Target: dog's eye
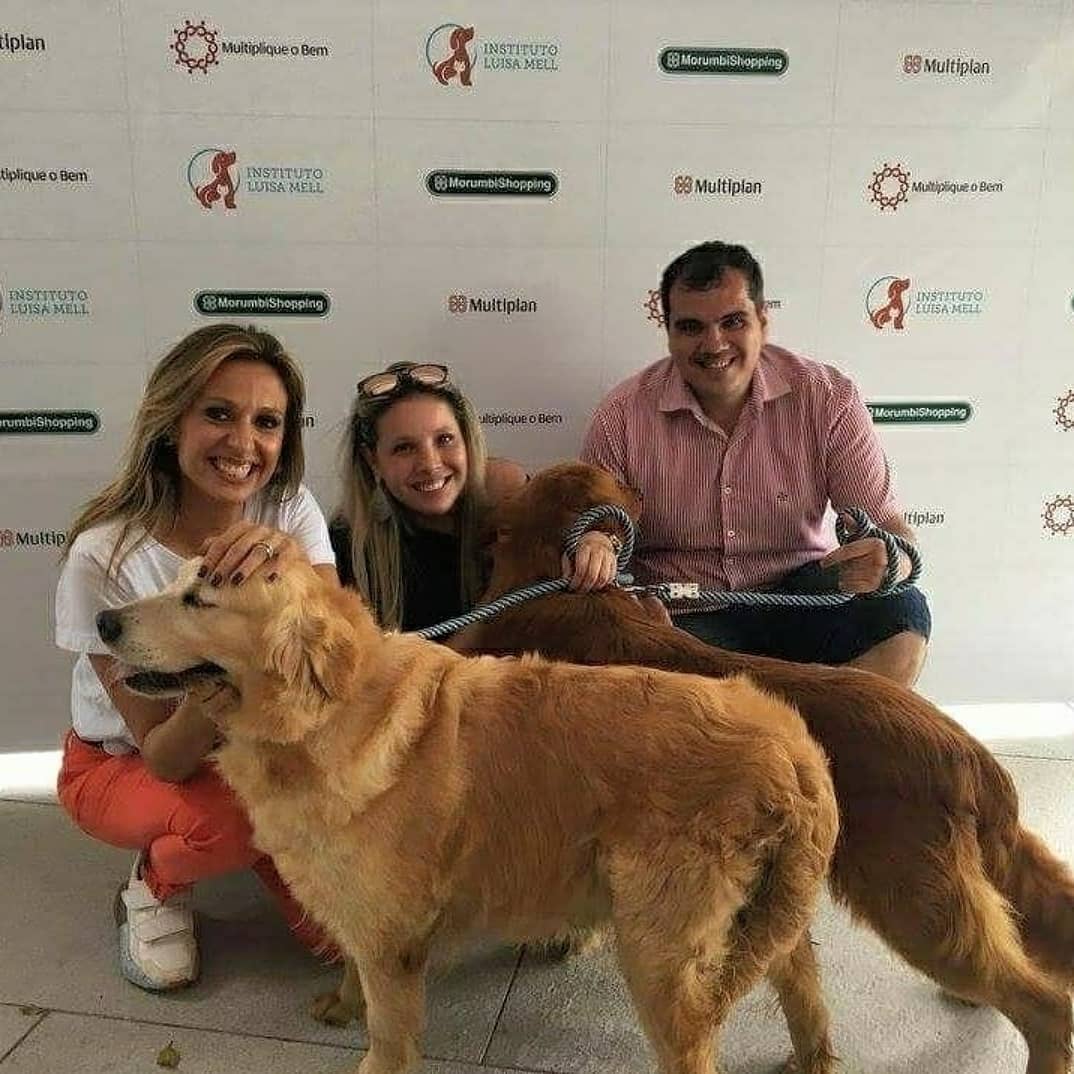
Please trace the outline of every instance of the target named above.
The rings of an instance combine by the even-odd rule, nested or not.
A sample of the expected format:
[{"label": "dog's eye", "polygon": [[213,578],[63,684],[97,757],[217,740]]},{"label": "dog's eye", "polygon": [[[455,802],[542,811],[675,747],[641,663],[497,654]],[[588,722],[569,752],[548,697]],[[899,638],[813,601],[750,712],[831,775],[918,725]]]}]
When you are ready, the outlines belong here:
[{"label": "dog's eye", "polygon": [[205,608],[215,606],[201,599],[196,591],[192,590],[185,593],[182,597],[182,603],[188,607],[197,608]]}]

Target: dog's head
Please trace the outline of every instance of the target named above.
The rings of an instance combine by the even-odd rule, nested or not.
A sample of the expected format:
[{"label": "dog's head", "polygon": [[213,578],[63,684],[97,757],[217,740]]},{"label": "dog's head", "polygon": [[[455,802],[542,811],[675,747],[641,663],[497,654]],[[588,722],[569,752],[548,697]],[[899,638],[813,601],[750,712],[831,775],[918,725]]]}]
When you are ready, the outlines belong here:
[{"label": "dog's head", "polygon": [[555,465],[538,472],[526,485],[497,508],[493,519],[498,536],[492,551],[496,573],[503,577],[505,571],[513,576],[503,581],[509,586],[559,576],[564,532],[572,525],[579,514],[594,506],[606,504],[622,507],[636,522],[641,510],[641,497],[600,468],[582,462],[569,462]]},{"label": "dog's head", "polygon": [[97,620],[98,633],[114,654],[134,669],[123,681],[130,690],[148,696],[177,696],[206,679],[223,679],[237,688],[243,700],[239,708],[220,718],[228,732],[271,741],[297,741],[323,720],[331,703],[344,699],[356,673],[361,639],[380,637],[357,597],[325,583],[310,567],[302,564],[291,565],[271,584],[256,573],[239,586],[212,586],[197,577],[198,559],[185,563],[175,583],[153,597],[99,613]]}]

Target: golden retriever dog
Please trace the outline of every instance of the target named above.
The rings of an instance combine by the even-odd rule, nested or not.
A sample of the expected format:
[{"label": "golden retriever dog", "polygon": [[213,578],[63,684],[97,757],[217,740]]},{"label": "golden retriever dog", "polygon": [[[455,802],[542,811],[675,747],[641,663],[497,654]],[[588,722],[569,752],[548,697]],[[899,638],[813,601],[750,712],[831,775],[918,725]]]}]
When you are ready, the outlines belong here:
[{"label": "golden retriever dog", "polygon": [[219,720],[226,740],[216,757],[219,768],[249,811],[258,847],[270,855],[297,898],[342,948],[351,966],[340,994],[324,1004],[348,1015],[364,999],[370,1046],[360,1074],[401,1074],[419,1061],[425,969],[432,948],[479,929],[522,941],[608,923],[635,1006],[665,1074],[711,1074],[717,1028],[731,1003],[766,972],[788,1001],[799,1068],[808,1074],[831,1071],[826,1015],[806,932],[836,842],[837,812],[825,758],[792,708],[739,677],[720,681],[647,669],[577,667],[540,659],[468,658],[417,636],[381,633],[357,595],[326,584],[309,568],[290,569],[274,584],[255,576],[239,587],[213,588],[196,579],[195,561],[160,595],[100,614],[97,628],[116,656],[137,669],[125,682],[141,694],[169,694],[209,677],[235,688],[239,701]]},{"label": "golden retriever dog", "polygon": [[[1074,877],[1038,838],[1020,826],[1016,792],[1009,776],[986,748],[924,698],[881,677],[854,669],[800,664],[720,650],[649,616],[629,594],[612,589],[592,594],[556,594],[531,601],[454,635],[451,645],[461,651],[530,652],[581,663],[642,665],[721,678],[744,675],[796,708],[829,758],[840,814],[840,833],[830,873],[831,893],[907,961],[950,992],[1002,1011],[1023,1034],[1029,1046],[1028,1074],[1065,1074],[1070,1063],[1071,1005],[1068,991],[1074,984]],[[560,576],[561,536],[581,511],[598,504],[619,505],[636,519],[641,509],[637,496],[599,468],[571,462],[540,472],[501,510],[489,599],[532,582]]]}]

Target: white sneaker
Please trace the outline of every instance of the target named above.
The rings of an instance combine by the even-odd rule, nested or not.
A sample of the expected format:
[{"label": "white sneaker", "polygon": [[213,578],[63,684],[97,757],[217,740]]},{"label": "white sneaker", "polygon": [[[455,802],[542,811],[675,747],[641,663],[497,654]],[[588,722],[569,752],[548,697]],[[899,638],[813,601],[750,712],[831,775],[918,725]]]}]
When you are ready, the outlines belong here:
[{"label": "white sneaker", "polygon": [[163,902],[157,900],[141,877],[142,854],[135,861],[128,884],[116,895],[116,914],[119,927],[118,945],[121,972],[127,980],[146,990],[160,991],[178,988],[193,982],[198,974],[199,960],[189,893],[182,892]]}]

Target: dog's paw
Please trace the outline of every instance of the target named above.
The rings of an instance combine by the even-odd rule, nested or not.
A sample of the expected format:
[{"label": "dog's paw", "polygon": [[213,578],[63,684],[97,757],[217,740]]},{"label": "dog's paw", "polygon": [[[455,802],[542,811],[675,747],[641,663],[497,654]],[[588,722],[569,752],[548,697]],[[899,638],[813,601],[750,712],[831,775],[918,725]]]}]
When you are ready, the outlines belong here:
[{"label": "dog's paw", "polygon": [[311,1002],[309,1012],[314,1019],[326,1024],[339,1027],[345,1027],[353,1020],[359,1017],[362,1012],[357,1006],[344,1000],[338,991],[331,991],[319,995]]}]

